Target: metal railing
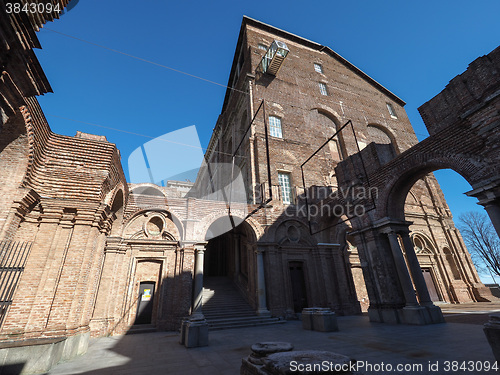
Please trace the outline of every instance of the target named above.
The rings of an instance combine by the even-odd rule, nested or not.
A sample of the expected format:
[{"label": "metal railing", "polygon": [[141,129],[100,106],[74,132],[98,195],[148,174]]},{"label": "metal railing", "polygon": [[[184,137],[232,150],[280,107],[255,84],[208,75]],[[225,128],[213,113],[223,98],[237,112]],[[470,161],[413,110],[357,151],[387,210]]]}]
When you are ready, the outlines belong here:
[{"label": "metal railing", "polygon": [[9,307],[12,303],[12,299],[18,283],[23,272],[32,244],[31,242],[4,241],[0,241],[0,326],[3,324]]}]

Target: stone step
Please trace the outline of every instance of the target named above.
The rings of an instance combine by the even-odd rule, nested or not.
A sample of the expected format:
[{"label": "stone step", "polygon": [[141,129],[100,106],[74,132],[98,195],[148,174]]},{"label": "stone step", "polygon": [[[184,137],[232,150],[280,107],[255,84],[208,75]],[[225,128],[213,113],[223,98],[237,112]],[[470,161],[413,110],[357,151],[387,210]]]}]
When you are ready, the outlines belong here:
[{"label": "stone step", "polygon": [[240,317],[252,317],[256,314],[252,311],[248,312],[233,312],[229,313],[219,312],[207,312],[203,310],[203,313],[206,319],[212,320],[213,319],[223,318]]},{"label": "stone step", "polygon": [[258,316],[253,309],[241,295],[230,279],[221,277],[219,278],[207,278],[204,286],[203,295],[203,305],[202,310],[209,326],[209,330],[217,330],[266,325],[283,323],[286,321],[266,316]]},{"label": "stone step", "polygon": [[270,318],[260,321],[254,321],[244,320],[231,322],[227,322],[213,323],[209,322],[209,330],[213,331],[218,330],[231,329],[249,327],[268,325],[281,324],[286,323],[286,320],[281,319],[277,318]]},{"label": "stone step", "polygon": [[257,321],[275,320],[279,320],[279,318],[275,318],[268,316],[264,316],[254,315],[256,316],[249,317],[245,317],[243,318],[239,317],[216,319],[211,320],[211,323],[216,323],[225,322],[232,323],[230,322],[248,321],[252,321],[259,322]]},{"label": "stone step", "polygon": [[151,324],[140,324],[138,325],[134,325],[128,330],[126,334],[128,335],[132,334],[147,333],[156,332],[157,330],[155,326]]},{"label": "stone step", "polygon": [[232,307],[239,307],[244,308],[251,309],[247,303],[241,302],[223,302],[219,303],[215,303],[203,304],[203,308],[215,308],[221,310]]}]

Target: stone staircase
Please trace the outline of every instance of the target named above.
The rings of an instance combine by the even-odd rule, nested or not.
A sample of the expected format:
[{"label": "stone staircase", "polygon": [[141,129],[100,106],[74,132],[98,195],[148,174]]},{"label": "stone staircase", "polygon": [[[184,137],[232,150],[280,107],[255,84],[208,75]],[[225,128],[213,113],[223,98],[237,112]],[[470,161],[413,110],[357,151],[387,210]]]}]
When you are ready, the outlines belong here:
[{"label": "stone staircase", "polygon": [[155,326],[151,324],[142,324],[138,325],[132,325],[126,333],[126,335],[145,333],[157,332],[157,330]]},{"label": "stone staircase", "polygon": [[203,298],[203,306],[202,311],[209,325],[209,330],[218,330],[245,327],[284,323],[285,320],[268,316],[259,316],[244,299],[237,290],[230,279],[226,277],[205,277],[204,281]]}]

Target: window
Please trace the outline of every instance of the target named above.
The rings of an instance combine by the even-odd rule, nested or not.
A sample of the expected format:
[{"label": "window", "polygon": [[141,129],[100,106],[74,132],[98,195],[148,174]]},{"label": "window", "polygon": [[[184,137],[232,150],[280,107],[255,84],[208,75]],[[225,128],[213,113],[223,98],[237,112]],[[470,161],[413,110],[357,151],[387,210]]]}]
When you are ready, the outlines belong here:
[{"label": "window", "polygon": [[259,43],[258,46],[258,48],[262,50],[267,51],[267,46],[261,43]]},{"label": "window", "polygon": [[291,189],[290,178],[290,174],[285,172],[278,172],[278,178],[281,194],[282,202],[286,204],[290,204],[291,202]]},{"label": "window", "polygon": [[392,105],[390,103],[386,103],[387,105],[387,107],[391,117],[395,119],[397,119],[397,116]]},{"label": "window", "polygon": [[270,135],[274,137],[281,138],[282,138],[282,134],[281,119],[278,117],[273,116],[269,116]]},{"label": "window", "polygon": [[321,82],[319,82],[319,86],[320,92],[322,95],[327,96],[328,94],[327,88],[325,83]]},{"label": "window", "polygon": [[317,63],[314,63],[314,67],[315,71],[319,73],[323,73],[322,65]]}]

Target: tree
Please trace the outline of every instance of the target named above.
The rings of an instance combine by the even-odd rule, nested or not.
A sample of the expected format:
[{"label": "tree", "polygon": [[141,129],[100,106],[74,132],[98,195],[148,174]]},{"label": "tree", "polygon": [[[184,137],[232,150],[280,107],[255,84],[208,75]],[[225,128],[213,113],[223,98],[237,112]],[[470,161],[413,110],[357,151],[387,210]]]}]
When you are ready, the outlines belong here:
[{"label": "tree", "polygon": [[478,268],[484,268],[478,263],[478,259],[483,263],[496,275],[500,276],[500,240],[491,222],[486,214],[474,211],[470,211],[459,215],[460,224],[459,228],[465,243],[470,253]]}]

